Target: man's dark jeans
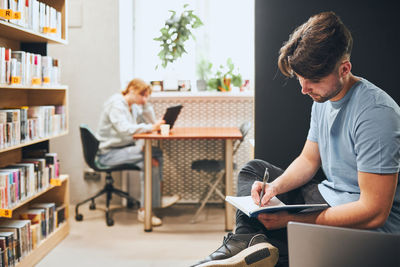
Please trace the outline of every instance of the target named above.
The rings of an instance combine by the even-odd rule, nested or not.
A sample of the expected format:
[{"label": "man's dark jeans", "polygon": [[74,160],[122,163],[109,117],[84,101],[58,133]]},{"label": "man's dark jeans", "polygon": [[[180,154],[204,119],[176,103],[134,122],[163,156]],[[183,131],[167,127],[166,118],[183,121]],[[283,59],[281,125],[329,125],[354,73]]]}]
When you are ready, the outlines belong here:
[{"label": "man's dark jeans", "polygon": [[[238,210],[236,214],[236,234],[260,233],[264,233],[267,237],[270,243],[279,249],[279,260],[277,266],[288,266],[288,255],[287,232],[286,228],[275,230],[268,230],[255,218],[250,218],[242,212]],[[238,196],[250,196],[252,184],[257,180],[261,181],[265,171],[265,168],[268,168],[271,182],[283,173],[283,170],[267,162],[260,160],[252,160],[243,167],[239,173],[238,178]],[[317,187],[319,181],[313,179],[308,183],[301,187],[294,190],[277,196],[284,204],[313,204],[326,203],[326,202],[320,193]]]}]

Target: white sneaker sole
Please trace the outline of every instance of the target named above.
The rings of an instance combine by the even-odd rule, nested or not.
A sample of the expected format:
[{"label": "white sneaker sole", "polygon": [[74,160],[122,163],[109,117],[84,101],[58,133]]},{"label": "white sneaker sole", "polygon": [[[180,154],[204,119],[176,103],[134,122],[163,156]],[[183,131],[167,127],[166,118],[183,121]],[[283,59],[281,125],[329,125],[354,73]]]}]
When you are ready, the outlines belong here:
[{"label": "white sneaker sole", "polygon": [[273,267],[277,263],[279,255],[277,248],[268,243],[259,243],[244,250],[232,257],[227,259],[220,260],[216,260],[204,263],[197,266],[200,267],[254,267]]},{"label": "white sneaker sole", "polygon": [[[156,217],[153,215],[152,214],[151,222],[153,227],[161,226],[162,224],[162,220],[160,218]],[[139,222],[144,223],[144,215],[140,216],[139,213],[137,218]]]},{"label": "white sneaker sole", "polygon": [[171,206],[177,203],[181,198],[180,196],[176,196],[176,198],[169,202],[164,204],[162,202],[161,204],[161,208],[166,208]]}]

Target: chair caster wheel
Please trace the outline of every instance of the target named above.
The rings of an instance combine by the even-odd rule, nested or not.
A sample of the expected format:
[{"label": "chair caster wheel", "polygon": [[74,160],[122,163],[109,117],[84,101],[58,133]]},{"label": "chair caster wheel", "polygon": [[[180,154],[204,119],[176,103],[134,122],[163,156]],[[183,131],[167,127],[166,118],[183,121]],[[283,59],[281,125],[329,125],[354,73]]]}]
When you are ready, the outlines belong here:
[{"label": "chair caster wheel", "polygon": [[82,221],[83,219],[83,215],[81,214],[76,214],[75,219],[77,221]]},{"label": "chair caster wheel", "polygon": [[107,223],[106,221],[107,225],[108,226],[113,226],[114,224],[114,220],[110,218],[108,218],[106,219]]},{"label": "chair caster wheel", "polygon": [[89,207],[90,210],[95,210],[96,208],[96,207],[95,203],[91,203]]},{"label": "chair caster wheel", "polygon": [[131,200],[128,200],[127,203],[127,207],[128,209],[132,209],[135,208],[136,204],[136,202]]}]

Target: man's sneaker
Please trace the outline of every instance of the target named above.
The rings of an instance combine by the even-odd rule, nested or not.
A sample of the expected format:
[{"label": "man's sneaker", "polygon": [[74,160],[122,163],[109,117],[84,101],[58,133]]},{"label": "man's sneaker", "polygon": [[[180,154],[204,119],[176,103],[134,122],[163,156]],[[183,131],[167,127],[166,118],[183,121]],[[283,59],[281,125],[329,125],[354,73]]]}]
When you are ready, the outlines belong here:
[{"label": "man's sneaker", "polygon": [[278,260],[278,249],[267,242],[266,236],[262,234],[234,234],[230,233],[224,238],[222,246],[206,258],[195,265],[196,267],[227,266],[243,267],[247,266],[256,267],[269,267],[275,266]]},{"label": "man's sneaker", "polygon": [[161,200],[161,208],[164,208],[172,206],[174,204],[180,200],[180,196],[176,194],[175,195],[169,196],[163,196]]},{"label": "man's sneaker", "polygon": [[[152,214],[151,220],[152,226],[160,226],[162,225],[162,221],[161,219],[157,217]],[[144,210],[139,209],[138,212],[138,221],[140,222],[144,222]]]}]

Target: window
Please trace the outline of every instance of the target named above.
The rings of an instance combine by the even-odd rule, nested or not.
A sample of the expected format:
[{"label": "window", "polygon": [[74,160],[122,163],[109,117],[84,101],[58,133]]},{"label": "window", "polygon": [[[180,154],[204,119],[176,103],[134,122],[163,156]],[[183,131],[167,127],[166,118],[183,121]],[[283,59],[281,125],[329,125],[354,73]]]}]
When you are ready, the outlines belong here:
[{"label": "window", "polygon": [[[242,0],[170,0],[166,1],[154,0],[136,0],[133,7],[134,19],[133,56],[133,72],[135,77],[140,77],[146,81],[172,79],[181,80],[191,80],[192,88],[196,83],[196,63],[203,58],[213,63],[213,73],[221,63],[225,66],[227,58],[231,58],[235,65],[235,69],[239,69],[243,79],[249,79],[253,85],[254,77],[254,1]],[[164,25],[165,21],[172,14],[167,10],[175,10],[180,15],[184,4],[189,4],[189,8],[194,10],[196,15],[203,21],[204,25],[193,31],[196,40],[189,39],[185,45],[187,53],[173,63],[168,65],[165,70],[161,65],[161,61],[157,55],[161,49],[158,42],[152,39],[160,35],[159,31]],[[154,68],[159,65],[158,69]]]}]

